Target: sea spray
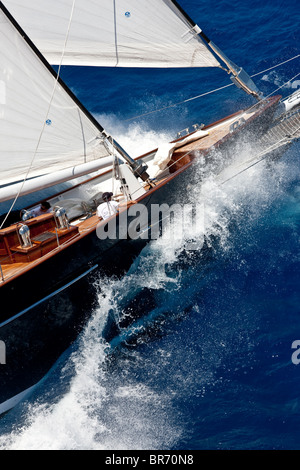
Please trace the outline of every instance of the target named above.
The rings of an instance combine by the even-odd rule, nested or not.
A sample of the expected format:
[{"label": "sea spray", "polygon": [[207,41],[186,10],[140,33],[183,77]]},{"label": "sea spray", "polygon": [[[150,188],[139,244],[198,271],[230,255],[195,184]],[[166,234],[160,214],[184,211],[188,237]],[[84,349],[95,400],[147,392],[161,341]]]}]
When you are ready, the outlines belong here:
[{"label": "sea spray", "polygon": [[[5,418],[7,423],[0,441],[0,449],[144,449],[174,448],[188,433],[187,426],[192,420],[187,408],[184,417],[180,412],[192,396],[204,400],[208,392],[221,384],[223,380],[218,371],[233,353],[248,361],[251,356],[251,333],[257,326],[256,315],[247,315],[246,309],[242,310],[239,291],[230,289],[222,275],[228,262],[234,263],[243,280],[249,264],[235,250],[237,237],[242,234],[246,240],[255,243],[253,229],[261,221],[263,216],[284,192],[285,184],[293,170],[288,170],[287,162],[283,161],[271,167],[265,162],[221,186],[211,174],[205,175],[200,165],[197,169],[203,178],[200,186],[188,188],[191,201],[204,201],[205,248],[202,243],[202,233],[192,233],[195,240],[199,234],[199,251],[194,251],[192,255],[186,251],[186,239],[171,241],[164,237],[152,241],[135,261],[124,279],[100,279],[96,284],[99,294],[99,305],[81,336],[65,358],[63,365],[57,365],[34,396]],[[144,312],[150,321],[140,323],[135,331],[137,340],[121,347],[118,355],[112,355],[112,346],[103,339],[102,334],[109,312],[119,321],[129,313],[128,307],[141,292],[151,292],[150,308]],[[229,315],[223,315],[222,295],[232,307]],[[19,427],[12,424],[19,411],[23,416]],[[151,330],[151,321],[157,323],[153,335],[144,335]],[[65,381],[66,385],[59,394],[57,384]]]}]

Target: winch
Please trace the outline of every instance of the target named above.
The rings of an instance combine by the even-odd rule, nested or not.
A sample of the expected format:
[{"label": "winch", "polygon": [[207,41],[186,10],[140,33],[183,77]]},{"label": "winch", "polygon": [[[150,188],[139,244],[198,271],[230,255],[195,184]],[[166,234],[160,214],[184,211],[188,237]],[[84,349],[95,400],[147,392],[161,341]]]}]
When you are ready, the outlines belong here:
[{"label": "winch", "polygon": [[57,224],[57,228],[60,229],[68,229],[69,227],[69,223],[66,211],[64,208],[57,206],[54,209],[54,213]]},{"label": "winch", "polygon": [[18,231],[19,241],[20,239],[20,244],[22,247],[23,248],[27,248],[32,247],[32,244],[30,236],[30,230],[28,226],[24,224],[21,224],[21,226]]}]

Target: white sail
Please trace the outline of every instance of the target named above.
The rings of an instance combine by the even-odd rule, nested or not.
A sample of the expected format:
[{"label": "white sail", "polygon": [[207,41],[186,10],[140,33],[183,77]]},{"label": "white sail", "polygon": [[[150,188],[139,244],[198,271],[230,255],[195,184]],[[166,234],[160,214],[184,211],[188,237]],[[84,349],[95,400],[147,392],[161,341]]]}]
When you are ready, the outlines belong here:
[{"label": "white sail", "polygon": [[69,167],[85,163],[110,154],[104,144],[100,130],[66,90],[62,84],[56,83],[55,75],[41,59],[26,41],[0,8],[0,32],[1,56],[0,81],[0,159],[1,165],[0,186],[56,171]]},{"label": "white sail", "polygon": [[[68,30],[68,40],[64,54],[63,65],[69,65],[144,67],[218,67],[220,64],[199,37],[200,28],[189,21],[172,0],[75,0],[4,0],[4,4],[17,21],[51,64],[59,64]],[[69,23],[72,15],[72,22],[69,30]]]}]

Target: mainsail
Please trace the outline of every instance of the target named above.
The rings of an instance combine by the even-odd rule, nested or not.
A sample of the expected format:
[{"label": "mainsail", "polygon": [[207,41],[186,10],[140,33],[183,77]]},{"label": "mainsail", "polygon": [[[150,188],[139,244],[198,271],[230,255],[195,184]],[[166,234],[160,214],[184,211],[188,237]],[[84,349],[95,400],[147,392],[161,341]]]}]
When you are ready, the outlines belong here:
[{"label": "mainsail", "polygon": [[46,58],[52,64],[59,64],[72,11],[72,22],[68,35],[68,40],[64,53],[63,65],[142,67],[219,67],[219,62],[208,49],[198,34],[202,30],[188,19],[175,1],[168,0],[75,0],[4,0],[5,5]]},{"label": "mainsail", "polygon": [[1,55],[0,82],[0,157],[1,165],[0,186],[6,186],[11,183],[58,171],[76,165],[85,164],[106,156],[110,155],[100,126],[93,119],[57,77],[52,68],[43,59],[30,41],[17,26],[0,2],[0,33]]}]

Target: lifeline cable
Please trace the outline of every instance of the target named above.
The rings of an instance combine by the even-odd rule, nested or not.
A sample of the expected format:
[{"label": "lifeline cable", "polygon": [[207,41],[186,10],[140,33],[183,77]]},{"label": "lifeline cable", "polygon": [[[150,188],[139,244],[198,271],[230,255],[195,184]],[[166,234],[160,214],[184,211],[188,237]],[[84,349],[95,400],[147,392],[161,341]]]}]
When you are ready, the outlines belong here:
[{"label": "lifeline cable", "polygon": [[[219,186],[221,186],[243,173],[254,166],[266,159],[270,152],[275,151],[279,146],[277,145],[286,140],[285,144],[287,144],[293,140],[292,135],[296,133],[300,128],[300,124],[297,129],[293,131],[293,133],[288,136],[285,136],[281,139],[273,144],[262,152],[262,153],[255,157],[251,159],[252,163],[250,165],[236,173],[230,177],[225,180],[221,182]],[[257,158],[259,158],[259,160],[252,162]]]},{"label": "lifeline cable", "polygon": [[[204,93],[200,95],[195,96],[173,104],[145,113],[123,120],[122,122],[126,122],[130,121],[146,116],[172,108],[188,102],[191,101],[198,99],[205,96],[222,90],[232,86],[235,84],[231,83],[224,86]],[[254,77],[264,73],[270,70],[272,70],[285,64],[290,61],[294,60],[300,57],[300,53],[292,58],[286,60],[274,66],[257,73],[253,75],[250,77]]]}]

